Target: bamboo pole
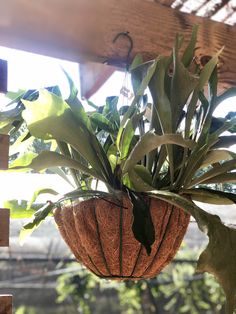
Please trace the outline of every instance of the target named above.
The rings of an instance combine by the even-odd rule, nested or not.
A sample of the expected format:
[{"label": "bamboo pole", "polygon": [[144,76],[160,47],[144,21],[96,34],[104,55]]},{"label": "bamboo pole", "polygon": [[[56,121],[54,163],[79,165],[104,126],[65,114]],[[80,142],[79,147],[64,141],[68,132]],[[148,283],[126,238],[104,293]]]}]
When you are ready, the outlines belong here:
[{"label": "bamboo pole", "polygon": [[12,295],[9,295],[5,294],[7,295],[0,295],[0,314],[12,314]]}]

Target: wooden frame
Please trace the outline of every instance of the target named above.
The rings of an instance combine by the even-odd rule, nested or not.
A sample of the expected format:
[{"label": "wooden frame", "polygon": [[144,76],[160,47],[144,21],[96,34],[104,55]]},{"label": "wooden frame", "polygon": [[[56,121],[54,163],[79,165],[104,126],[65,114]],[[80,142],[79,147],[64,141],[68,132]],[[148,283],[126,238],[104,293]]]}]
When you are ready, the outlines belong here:
[{"label": "wooden frame", "polygon": [[9,245],[9,230],[10,214],[10,210],[5,208],[0,208],[0,247],[8,247]]},{"label": "wooden frame", "polygon": [[0,169],[3,170],[7,169],[8,168],[8,164],[9,146],[9,136],[4,134],[0,134]]},{"label": "wooden frame", "polygon": [[159,54],[168,54],[173,45],[175,34],[179,32],[184,33],[187,41],[190,37],[192,26],[196,24],[200,25],[197,54],[200,56],[211,55],[225,45],[221,58],[220,80],[223,85],[236,85],[236,59],[234,51],[236,46],[236,27],[212,21],[208,19],[183,13],[155,2],[140,0],[108,0],[97,0],[93,1],[83,0],[50,0],[32,1],[10,0],[5,2],[0,12],[0,45],[7,46],[77,61],[103,61],[107,59],[114,60],[125,58],[127,51],[127,41],[121,40],[114,45],[113,38],[120,32],[129,31],[134,41],[134,47],[131,57],[140,51],[147,60]]},{"label": "wooden frame", "polygon": [[7,295],[0,295],[0,314],[12,314],[12,295],[11,295],[5,294]]}]

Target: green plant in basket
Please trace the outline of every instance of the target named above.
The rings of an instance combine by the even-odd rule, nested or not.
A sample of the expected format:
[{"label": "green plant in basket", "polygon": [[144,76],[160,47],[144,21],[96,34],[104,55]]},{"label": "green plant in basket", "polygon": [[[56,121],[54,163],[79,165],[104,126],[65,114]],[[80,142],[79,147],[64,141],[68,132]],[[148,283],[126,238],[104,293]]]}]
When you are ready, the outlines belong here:
[{"label": "green plant in basket", "polygon": [[[211,204],[230,204],[236,202],[236,194],[219,191],[213,188],[215,183],[233,183],[236,179],[236,155],[228,148],[236,142],[235,130],[236,122],[235,113],[231,112],[223,119],[218,119],[213,116],[215,110],[222,100],[236,94],[236,88],[231,88],[221,95],[217,95],[217,67],[219,52],[201,69],[194,63],[194,54],[197,32],[196,26],[187,47],[183,50],[183,36],[177,36],[173,50],[169,56],[158,56],[155,60],[143,63],[141,56],[137,56],[130,67],[134,96],[130,105],[118,108],[118,97],[108,97],[104,106],[95,107],[90,111],[85,111],[77,96],[77,90],[68,76],[71,92],[69,98],[64,101],[58,90],[39,90],[16,99],[21,112],[18,124],[24,123],[27,127],[26,135],[18,143],[31,138],[39,138],[51,144],[50,149],[34,154],[30,153],[21,155],[12,163],[11,170],[29,170],[42,171],[46,169],[52,169],[68,180],[72,180],[76,188],[70,193],[58,197],[58,201],[54,203],[48,202],[45,206],[35,213],[32,221],[23,228],[27,230],[34,228],[53,210],[55,220],[63,237],[77,259],[98,276],[105,278],[122,279],[138,279],[154,277],[172,260],[180,245],[189,222],[190,214],[195,218],[200,229],[209,235],[209,244],[199,259],[198,270],[212,272],[226,292],[228,313],[233,313],[234,299],[236,288],[236,235],[236,231],[223,225],[217,216],[209,214],[197,206],[193,201],[199,201]],[[101,191],[97,189],[102,181],[105,188]],[[38,194],[49,191],[46,189],[35,193],[34,201]],[[147,88],[152,96],[146,97]],[[7,126],[12,126],[13,118]]]}]

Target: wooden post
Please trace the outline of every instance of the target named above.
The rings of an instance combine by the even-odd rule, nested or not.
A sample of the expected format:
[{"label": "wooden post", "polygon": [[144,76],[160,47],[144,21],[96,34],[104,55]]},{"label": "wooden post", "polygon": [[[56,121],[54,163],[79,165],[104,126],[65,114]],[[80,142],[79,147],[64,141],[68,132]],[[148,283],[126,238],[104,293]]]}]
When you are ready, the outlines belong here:
[{"label": "wooden post", "polygon": [[9,230],[10,214],[10,210],[5,208],[0,208],[0,247],[8,247],[9,245]]},{"label": "wooden post", "polygon": [[[10,214],[10,210],[5,208],[0,208],[0,247],[10,246],[9,245],[9,232]],[[9,148],[9,136],[7,135],[1,135],[0,133],[0,169],[6,169],[8,168]],[[12,295],[4,294],[6,295],[0,295],[0,314],[12,314]],[[1,79],[0,82],[1,84]]]},{"label": "wooden post", "polygon": [[12,295],[0,295],[0,314],[12,314]]},{"label": "wooden post", "polygon": [[9,136],[4,134],[0,134],[0,168],[1,170],[5,170],[8,168],[8,164],[9,146]]},{"label": "wooden post", "polygon": [[[9,246],[9,223],[10,213],[9,209],[2,208],[1,210],[0,208],[0,247],[7,246]],[[12,295],[0,295],[0,314],[12,314]]]}]

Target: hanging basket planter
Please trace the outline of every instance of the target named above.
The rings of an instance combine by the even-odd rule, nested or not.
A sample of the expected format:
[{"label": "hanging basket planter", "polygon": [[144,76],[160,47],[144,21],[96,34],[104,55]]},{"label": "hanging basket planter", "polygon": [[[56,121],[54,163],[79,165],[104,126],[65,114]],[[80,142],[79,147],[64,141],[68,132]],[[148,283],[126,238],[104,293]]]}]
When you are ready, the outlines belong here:
[{"label": "hanging basket planter", "polygon": [[178,249],[185,234],[189,221],[190,216],[181,209],[173,206],[166,202],[152,198],[150,202],[150,211],[155,229],[155,240],[152,246],[152,250],[149,256],[145,249],[134,237],[132,230],[133,217],[132,210],[132,205],[128,197],[123,197],[123,206],[118,206],[113,199],[103,199],[93,198],[68,207],[58,207],[54,212],[54,217],[60,232],[65,241],[70,248],[77,260],[83,264],[99,277],[110,279],[125,280],[137,280],[151,278],[155,276],[172,260]]}]

